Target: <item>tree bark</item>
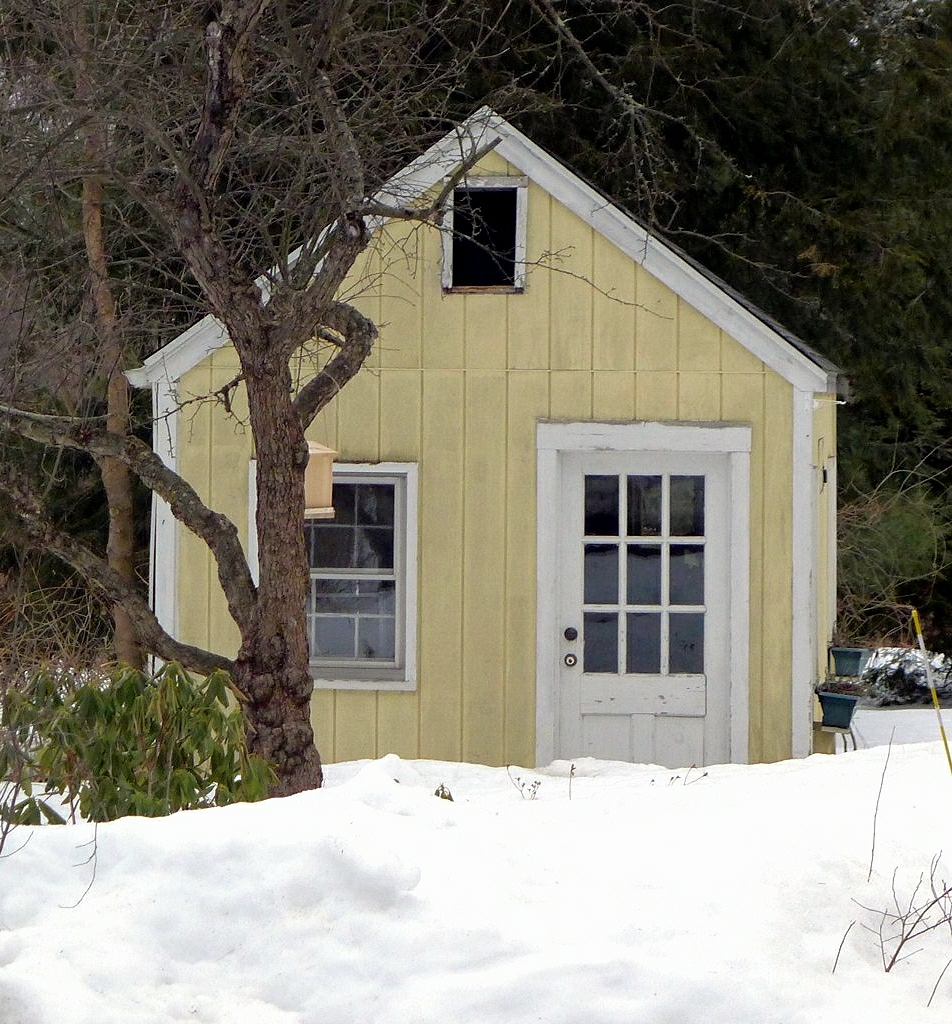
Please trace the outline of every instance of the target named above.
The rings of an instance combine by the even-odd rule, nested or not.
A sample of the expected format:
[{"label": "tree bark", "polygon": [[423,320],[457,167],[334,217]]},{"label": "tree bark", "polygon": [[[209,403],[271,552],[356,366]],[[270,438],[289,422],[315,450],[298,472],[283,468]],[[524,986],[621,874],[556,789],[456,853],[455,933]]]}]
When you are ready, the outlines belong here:
[{"label": "tree bark", "polygon": [[[106,429],[113,434],[122,435],[130,431],[130,409],[123,348],[115,301],[110,283],[103,227],[104,177],[101,169],[104,165],[106,145],[103,129],[98,119],[91,119],[82,127],[86,164],[82,189],[82,220],[90,287],[100,348],[98,362],[106,384],[107,406]],[[108,507],[107,563],[128,584],[135,581],[135,544],[133,479],[128,467],[120,460],[105,455],[98,460]],[[114,626],[113,646],[116,659],[138,669],[144,667],[144,655],[132,616],[122,604],[113,602],[111,607]],[[75,91],[80,102],[94,108],[94,99],[88,73],[90,54],[85,22],[85,4],[79,3],[75,8],[73,27],[76,57],[75,70]]]},{"label": "tree bark", "polygon": [[307,599],[308,575],[302,523],[304,504],[304,475],[309,455],[301,422],[293,406],[289,365],[278,356],[247,377],[250,422],[257,446],[257,527],[259,567],[258,599],[235,662],[234,681],[246,696],[245,710],[249,748],[272,763],[279,780],[273,795],[284,795],[321,786],[324,777],[309,716],[313,682],[310,671],[304,611]]}]

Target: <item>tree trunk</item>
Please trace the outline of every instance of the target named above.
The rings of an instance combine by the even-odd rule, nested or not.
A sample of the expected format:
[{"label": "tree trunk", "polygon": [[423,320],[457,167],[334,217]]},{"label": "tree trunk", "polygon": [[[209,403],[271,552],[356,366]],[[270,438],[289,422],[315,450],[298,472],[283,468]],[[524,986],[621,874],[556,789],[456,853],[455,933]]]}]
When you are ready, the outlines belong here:
[{"label": "tree trunk", "polygon": [[257,516],[259,587],[257,603],[237,657],[234,681],[247,700],[245,712],[250,750],[270,761],[279,778],[272,795],[285,795],[321,786],[324,776],[309,717],[313,682],[310,674],[305,615],[308,575],[303,533],[304,475],[307,462],[307,447],[300,420],[291,402],[291,379],[286,361],[271,359],[266,367],[245,368],[251,425],[257,444]]},{"label": "tree trunk", "polygon": [[[99,371],[106,384],[107,402],[106,429],[120,437],[130,430],[128,384],[124,375],[125,364],[121,334],[108,273],[108,264],[103,233],[104,180],[102,171],[106,148],[103,130],[96,119],[90,119],[83,128],[87,167],[83,177],[82,200],[83,232],[99,346],[98,359]],[[109,513],[107,563],[127,582],[135,582],[135,547],[133,479],[128,467],[116,458],[104,457],[98,460]],[[116,660],[140,669],[144,666],[144,655],[132,618],[121,604],[112,604],[114,627],[113,644]],[[76,6],[73,28],[76,49],[75,88],[78,99],[92,106],[93,98],[88,72],[90,56],[83,3]]]}]

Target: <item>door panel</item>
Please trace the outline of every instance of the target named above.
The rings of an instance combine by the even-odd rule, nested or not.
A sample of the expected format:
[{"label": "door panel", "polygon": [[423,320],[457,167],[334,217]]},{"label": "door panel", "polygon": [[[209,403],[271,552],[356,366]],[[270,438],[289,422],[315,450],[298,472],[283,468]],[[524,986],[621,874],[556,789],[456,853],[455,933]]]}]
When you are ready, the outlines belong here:
[{"label": "door panel", "polygon": [[680,766],[729,759],[728,521],[728,466],[724,455],[656,452],[561,453],[560,605],[562,617],[559,729],[561,756],[586,755]]}]

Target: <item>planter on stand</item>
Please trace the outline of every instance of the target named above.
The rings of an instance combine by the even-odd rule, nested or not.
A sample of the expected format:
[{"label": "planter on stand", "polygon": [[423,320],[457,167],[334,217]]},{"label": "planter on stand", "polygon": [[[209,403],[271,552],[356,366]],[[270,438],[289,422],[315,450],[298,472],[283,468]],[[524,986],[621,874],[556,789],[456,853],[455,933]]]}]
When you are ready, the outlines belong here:
[{"label": "planter on stand", "polygon": [[873,652],[867,648],[834,646],[829,648],[830,656],[832,663],[832,674],[837,677],[849,677],[860,676],[864,673]]},{"label": "planter on stand", "polygon": [[817,695],[821,706],[822,716],[822,726],[832,728],[849,730],[858,700],[857,696],[846,694],[821,691]]}]

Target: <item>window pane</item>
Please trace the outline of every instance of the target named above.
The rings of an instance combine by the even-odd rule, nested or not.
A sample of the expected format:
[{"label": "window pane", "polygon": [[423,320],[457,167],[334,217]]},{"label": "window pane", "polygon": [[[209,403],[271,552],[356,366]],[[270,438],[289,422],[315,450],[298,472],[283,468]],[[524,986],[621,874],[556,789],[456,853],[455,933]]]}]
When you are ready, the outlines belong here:
[{"label": "window pane", "polygon": [[[356,489],[356,522],[363,525],[392,527],[394,523],[394,488],[392,484],[359,484]],[[335,489],[335,504],[336,502],[336,487]]]},{"label": "window pane", "polygon": [[661,512],[662,490],[660,476],[628,476],[628,517],[627,532],[629,536],[658,536],[661,532]]},{"label": "window pane", "polygon": [[356,557],[355,566],[364,569],[392,569],[394,562],[394,545],[393,530],[373,527],[357,527],[355,531],[356,537]]},{"label": "window pane", "polygon": [[397,484],[391,481],[379,482],[371,479],[334,484],[335,520],[308,520],[304,527],[311,570],[308,616],[310,657],[315,661],[396,663],[398,643],[397,597],[404,568],[397,565],[395,535]]},{"label": "window pane", "polygon": [[395,657],[395,624],[393,618],[383,617],[375,617],[367,618],[363,617],[358,620],[358,657],[362,659],[376,659],[393,661]]},{"label": "window pane", "polygon": [[311,583],[312,591],[312,601],[310,611],[324,614],[328,613],[359,614],[393,614],[395,609],[395,580],[317,579],[313,579]]},{"label": "window pane", "polygon": [[584,604],[617,604],[619,596],[618,589],[618,545],[594,544],[586,544],[585,548],[584,561]]},{"label": "window pane", "polygon": [[317,570],[365,569],[394,569],[394,518],[395,487],[392,483],[376,484],[334,484],[335,519],[331,520],[309,520],[305,522],[305,540],[311,568]]},{"label": "window pane", "polygon": [[661,603],[661,548],[657,545],[630,544],[628,548],[628,564],[627,599],[629,604],[647,605],[656,605]]},{"label": "window pane", "polygon": [[672,545],[670,551],[670,603],[682,605],[699,605],[704,603],[704,547],[700,545]]},{"label": "window pane", "polygon": [[627,617],[627,673],[660,673],[661,629],[661,615],[657,613],[629,613]]},{"label": "window pane", "polygon": [[585,534],[591,536],[618,536],[619,528],[619,482],[616,476],[585,475]]},{"label": "window pane", "polygon": [[311,597],[309,613],[347,613],[354,614],[357,610],[357,581],[348,579],[336,580],[323,580],[311,579]]},{"label": "window pane", "polygon": [[618,673],[618,618],[616,613],[585,612],[584,620],[583,671],[587,673]]},{"label": "window pane", "polygon": [[353,526],[339,526],[334,523],[320,522],[310,527],[312,540],[310,554],[312,568],[331,569],[352,568],[356,567],[354,544],[355,536]]},{"label": "window pane", "polygon": [[692,673],[697,674],[703,672],[704,658],[704,615],[700,613],[671,613],[669,623],[669,670],[670,674]]},{"label": "window pane", "polygon": [[[345,483],[333,481],[333,505],[335,514],[333,522],[338,525],[352,525],[355,521],[355,512],[356,494],[358,485],[353,483]],[[321,525],[323,521],[316,521],[316,525]]]},{"label": "window pane", "polygon": [[335,616],[315,616],[312,621],[310,657],[315,658],[353,658],[355,654],[355,638],[357,619],[353,617]]},{"label": "window pane", "polygon": [[703,536],[705,528],[704,521],[704,476],[672,476],[670,480],[670,533],[674,536]]}]

